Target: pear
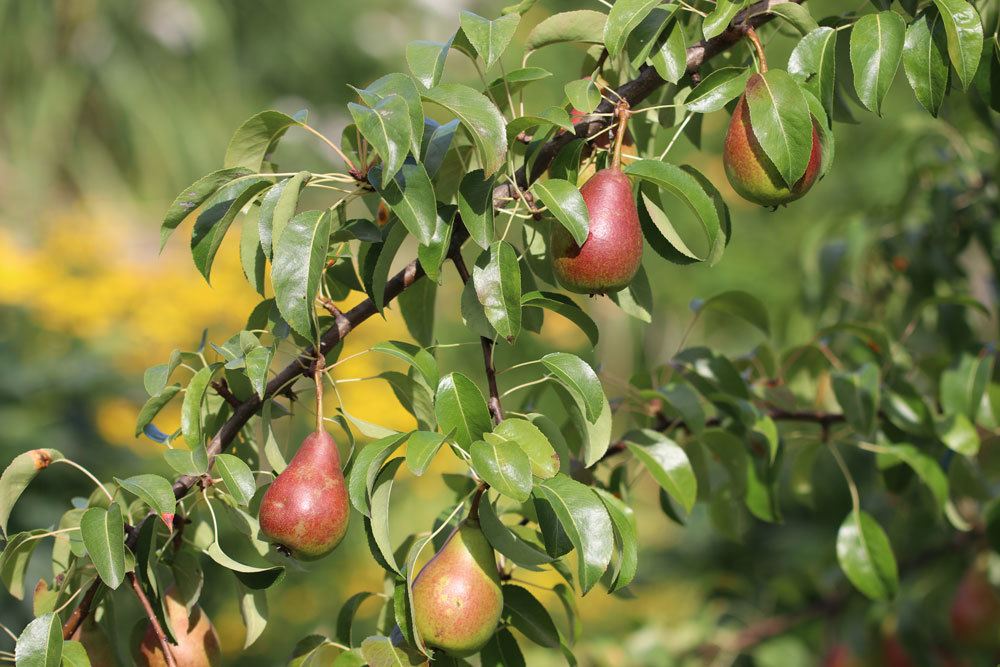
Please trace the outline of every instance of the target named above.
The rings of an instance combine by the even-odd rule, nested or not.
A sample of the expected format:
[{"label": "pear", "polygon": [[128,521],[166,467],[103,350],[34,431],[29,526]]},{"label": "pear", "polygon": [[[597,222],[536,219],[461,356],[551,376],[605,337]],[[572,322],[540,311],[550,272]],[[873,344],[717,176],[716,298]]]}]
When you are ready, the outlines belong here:
[{"label": "pear", "polygon": [[953,636],[964,645],[974,646],[982,648],[992,648],[1000,646],[1000,599],[986,575],[983,569],[974,565],[965,573],[956,590],[950,610],[950,620]]},{"label": "pear", "polygon": [[267,490],[261,502],[258,516],[262,534],[294,557],[303,560],[315,560],[329,553],[341,542],[347,530],[350,510],[346,487],[336,443],[331,435],[324,430],[318,429],[307,436],[285,470],[281,472]]},{"label": "pear", "polygon": [[113,648],[107,635],[98,623],[94,620],[92,616],[88,616],[72,635],[71,639],[80,642],[88,655],[91,665],[105,667],[114,667],[118,662]]},{"label": "pear", "polygon": [[[178,667],[211,667],[222,664],[219,639],[213,626],[207,616],[200,607],[195,606],[190,615],[184,603],[179,597],[175,588],[172,587],[166,591],[165,602],[168,619],[179,644],[171,645],[171,652]],[[139,667],[166,667],[166,663],[159,641],[150,625],[144,634],[136,652],[136,661]],[[91,662],[95,665],[103,663]]]},{"label": "pear", "polygon": [[568,231],[561,225],[554,225],[550,245],[554,272],[559,283],[568,290],[586,294],[605,294],[619,291],[628,285],[640,267],[643,247],[643,237],[629,179],[615,164],[594,174],[580,190],[589,213],[590,223],[588,235],[582,246],[578,245]]},{"label": "pear", "polygon": [[836,644],[829,648],[823,658],[822,667],[861,667],[861,663],[849,646],[845,644]]},{"label": "pear", "polygon": [[[774,207],[788,203],[801,197],[816,183],[821,166],[821,148],[819,130],[816,119],[812,118],[812,149],[805,173],[791,188],[787,185],[760,145],[753,130],[745,92],[739,99],[731,119],[723,150],[723,162],[728,179],[734,190],[745,199],[763,206]],[[746,90],[750,91],[765,83],[761,74],[754,74],[748,79]]]},{"label": "pear", "polygon": [[412,591],[412,613],[417,630],[427,644],[457,656],[471,655],[480,650],[495,633],[503,607],[503,599],[494,551],[483,534],[476,520],[466,519],[451,534],[441,549],[422,569],[413,582]]}]

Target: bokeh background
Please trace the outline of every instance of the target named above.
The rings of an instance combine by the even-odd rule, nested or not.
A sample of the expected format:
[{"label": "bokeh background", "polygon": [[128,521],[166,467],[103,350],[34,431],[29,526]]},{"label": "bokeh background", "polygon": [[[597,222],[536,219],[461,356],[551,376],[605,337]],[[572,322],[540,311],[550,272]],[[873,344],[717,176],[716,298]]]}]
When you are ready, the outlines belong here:
[{"label": "bokeh background", "polygon": [[[141,373],[177,348],[194,349],[204,329],[219,343],[241,328],[257,297],[241,276],[234,242],[221,249],[210,287],[194,269],[182,234],[158,253],[158,221],[175,194],[199,176],[219,167],[231,132],[248,116],[266,107],[291,112],[308,107],[312,124],[333,138],[348,121],[349,84],[363,85],[389,71],[405,71],[404,48],[413,39],[447,40],[462,8],[493,17],[505,3],[467,0],[291,0],[287,2],[248,0],[0,0],[0,464],[31,447],[55,447],[105,479],[153,470],[169,476],[156,442],[132,436],[136,414],[145,399]],[[801,343],[811,336],[821,315],[808,309],[808,287],[820,240],[892,216],[908,185],[907,161],[918,140],[957,129],[933,124],[913,99],[900,72],[884,113],[891,122],[860,112],[858,124],[837,126],[837,164],[807,198],[776,214],[751,206],[731,193],[718,154],[728,116],[722,111],[705,119],[701,151],[682,138],[671,159],[693,163],[724,192],[735,221],[733,239],[720,266],[678,267],[646,254],[657,307],[650,327],[630,320],[604,299],[587,304],[603,329],[596,355],[609,396],[620,395],[636,364],[669,357],[692,318],[689,302],[729,289],[748,289],[769,307],[777,344]],[[726,568],[773,576],[761,556],[795,543],[794,566],[832,555],[834,531],[789,534],[774,526],[732,562],[697,568],[705,553],[728,553],[725,539],[712,530],[702,507],[683,529],[670,522],[658,508],[655,485],[647,477],[639,486],[640,575],[628,598],[595,590],[580,603],[587,645],[577,657],[586,665],[671,664],[666,656],[718,612],[705,592],[725,580]],[[210,583],[202,600],[221,634],[229,665],[271,665],[283,663],[297,639],[312,632],[330,633],[342,601],[360,590],[381,590],[381,571],[367,553],[360,522],[353,523],[347,544],[326,560],[294,572],[270,594],[271,624],[257,643],[242,654],[243,630],[228,576],[205,559]],[[67,467],[39,477],[16,508],[11,525],[17,529],[54,523],[73,497],[90,494],[87,480]],[[404,476],[393,497],[408,527],[428,525],[451,499],[433,475],[420,480]],[[382,382],[355,382],[341,390],[351,414],[400,429],[412,424]],[[706,319],[687,339],[739,354],[759,343],[758,334],[734,321]],[[283,141],[281,161],[307,169],[330,165],[334,157],[310,136],[292,132]],[[390,308],[385,322],[373,320],[349,339],[344,356],[379,340],[407,337],[401,319]],[[577,77],[581,53],[568,46],[539,53],[535,63],[553,72],[561,83]],[[439,295],[439,338],[443,343],[473,340],[457,323],[457,291]],[[543,344],[583,351],[586,339],[551,315],[542,336]],[[0,593],[0,621],[18,631],[29,620],[31,606]],[[344,377],[369,377],[394,364],[367,354],[342,367]],[[450,349],[442,363],[479,374],[478,346]],[[544,0],[524,18],[521,34],[550,13],[586,3]],[[846,491],[831,471],[832,526],[847,508]],[[453,51],[446,77],[473,82],[475,72]],[[559,101],[562,85],[536,89],[538,106]],[[782,64],[793,42],[778,35],[773,44],[775,62]],[[36,553],[28,588],[44,570],[45,546]],[[175,424],[180,404],[174,403],[157,421]],[[302,436],[301,424],[281,434],[287,445]],[[531,652],[528,664],[547,665],[554,657]],[[456,467],[449,454],[441,453],[438,468]],[[360,623],[373,626],[373,610],[364,607]],[[559,602],[541,591],[540,598],[557,611]],[[836,4],[816,2],[814,12]]]}]

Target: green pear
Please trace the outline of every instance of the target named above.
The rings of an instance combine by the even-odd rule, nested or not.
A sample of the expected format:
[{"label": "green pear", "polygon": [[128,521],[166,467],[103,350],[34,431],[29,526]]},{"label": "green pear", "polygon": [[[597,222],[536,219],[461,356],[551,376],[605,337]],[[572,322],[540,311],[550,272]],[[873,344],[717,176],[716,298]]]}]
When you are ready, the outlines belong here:
[{"label": "green pear", "polygon": [[480,650],[495,633],[503,608],[503,598],[494,551],[483,534],[477,521],[467,519],[454,530],[441,549],[423,568],[413,582],[412,595],[412,613],[417,630],[426,644],[458,656],[471,655]]},{"label": "green pear", "polygon": [[[202,609],[196,605],[189,614],[183,601],[179,598],[176,589],[172,587],[166,591],[165,604],[168,618],[178,643],[171,646],[171,652],[178,667],[214,667],[222,664],[219,639],[212,624]],[[152,627],[148,626],[136,651],[136,662],[139,667],[166,667],[167,663],[159,642]]]}]

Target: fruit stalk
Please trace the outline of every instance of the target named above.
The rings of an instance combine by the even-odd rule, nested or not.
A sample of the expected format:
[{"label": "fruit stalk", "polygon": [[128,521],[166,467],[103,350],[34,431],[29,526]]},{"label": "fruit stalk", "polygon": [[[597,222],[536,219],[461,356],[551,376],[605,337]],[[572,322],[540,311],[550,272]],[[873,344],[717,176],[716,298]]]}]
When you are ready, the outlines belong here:
[{"label": "fruit stalk", "polygon": [[613,148],[611,165],[613,169],[620,170],[621,166],[621,157],[623,142],[627,129],[627,122],[631,114],[628,102],[623,98],[618,104],[616,108],[616,114],[618,118],[618,125],[615,131],[615,143]]},{"label": "fruit stalk", "polygon": [[150,603],[137,578],[133,572],[129,572],[127,575],[128,580],[146,615],[150,622],[150,626],[155,634],[158,641],[168,667],[177,667],[169,642]]},{"label": "fruit stalk", "polygon": [[317,357],[314,368],[315,395],[316,399],[316,431],[323,431],[324,410],[323,412],[323,399],[324,387],[323,376],[325,369],[325,357],[320,349],[317,353]]},{"label": "fruit stalk", "polygon": [[764,73],[768,71],[767,61],[763,46],[758,35],[753,27],[749,27],[746,31],[746,36],[752,44],[756,53],[758,64],[758,70],[760,73]]}]

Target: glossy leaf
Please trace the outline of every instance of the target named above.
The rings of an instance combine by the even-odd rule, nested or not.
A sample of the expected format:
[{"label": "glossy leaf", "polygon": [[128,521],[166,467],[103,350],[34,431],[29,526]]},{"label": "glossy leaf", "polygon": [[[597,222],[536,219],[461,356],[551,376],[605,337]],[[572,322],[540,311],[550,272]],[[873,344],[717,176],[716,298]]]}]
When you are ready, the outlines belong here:
[{"label": "glossy leaf", "polygon": [[426,88],[430,88],[438,84],[442,75],[447,57],[451,47],[452,39],[445,42],[436,42],[424,40],[413,41],[407,45],[405,54],[407,63],[412,74],[419,83]]},{"label": "glossy leaf", "polygon": [[780,70],[769,70],[761,75],[752,77],[748,82],[745,97],[749,110],[753,132],[764,152],[787,184],[792,185],[801,179],[808,165],[812,149],[812,120],[807,101],[797,83],[787,72]]},{"label": "glossy leaf", "polygon": [[501,521],[493,504],[484,498],[480,505],[479,512],[480,523],[483,531],[491,545],[500,553],[520,566],[533,570],[537,570],[539,566],[552,562],[552,557],[520,537],[519,535]]},{"label": "glossy leaf", "polygon": [[116,589],[123,581],[125,574],[124,520],[118,503],[111,503],[108,509],[93,506],[82,515],[80,526],[83,542],[98,574],[103,582],[111,589]]},{"label": "glossy leaf", "polygon": [[537,181],[531,186],[531,191],[548,209],[560,224],[567,229],[578,245],[582,245],[588,238],[590,221],[589,211],[580,191],[573,183],[557,178],[550,178],[543,181]]},{"label": "glossy leaf", "polygon": [[471,239],[483,249],[487,249],[494,239],[494,210],[492,194],[495,179],[484,178],[483,170],[477,169],[466,174],[461,181],[458,194],[458,208],[462,221],[469,233]]},{"label": "glossy leaf", "polygon": [[262,191],[272,185],[272,181],[266,178],[244,178],[232,182],[216,191],[205,203],[201,213],[196,220],[191,239],[191,250],[195,265],[207,282],[210,278],[211,270],[215,256],[228,230],[236,216]]},{"label": "glossy leaf", "polygon": [[894,596],[898,587],[898,572],[895,558],[887,536],[874,518],[862,511],[850,513],[841,526],[837,536],[837,557],[841,567],[853,585],[872,600],[884,600]]},{"label": "glossy leaf", "polygon": [[301,190],[308,181],[311,175],[303,171],[281,181],[267,190],[261,199],[261,204],[258,218],[259,236],[263,250],[268,258],[273,257],[273,250],[288,222],[295,214]]},{"label": "glossy leaf", "polygon": [[435,412],[441,431],[448,432],[454,430],[455,441],[463,448],[468,449],[474,441],[481,439],[483,433],[491,430],[492,424],[486,402],[479,388],[467,377],[459,373],[451,373],[442,378],[437,388],[435,403]]},{"label": "glossy leaf", "polygon": [[175,384],[165,388],[158,394],[149,398],[140,410],[137,419],[135,431],[135,438],[142,434],[144,429],[174,397],[179,393],[181,389],[180,385]]},{"label": "glossy leaf", "polygon": [[370,518],[365,517],[365,525],[369,535],[369,544],[373,542],[378,553],[373,555],[381,556],[382,564],[397,574],[402,576],[402,572],[396,561],[391,541],[389,527],[390,514],[389,509],[391,492],[396,471],[403,462],[403,458],[398,457],[389,461],[379,472],[373,484],[371,495],[371,511]]},{"label": "glossy leaf", "polygon": [[31,621],[25,628],[17,639],[15,650],[15,664],[19,667],[59,667],[62,663],[64,643],[60,618],[57,614],[47,613]]},{"label": "glossy leaf", "polygon": [[534,290],[522,295],[522,305],[526,308],[543,308],[559,314],[571,321],[586,335],[592,345],[596,346],[599,340],[599,330],[593,319],[570,298],[560,293]]},{"label": "glossy leaf", "polygon": [[526,667],[525,659],[516,640],[509,630],[500,629],[489,641],[480,653],[481,667]]},{"label": "glossy leaf", "polygon": [[854,86],[860,100],[869,110],[881,115],[881,106],[900,62],[905,38],[905,22],[902,17],[891,11],[884,11],[879,13],[862,16],[855,24],[852,29],[850,41],[850,58],[854,72]]},{"label": "glossy leaf", "polygon": [[628,586],[635,577],[638,566],[638,549],[637,526],[633,510],[620,499],[602,489],[594,488],[608,512],[614,529],[615,539],[619,552],[619,557],[609,592],[614,592]]},{"label": "glossy leaf", "polygon": [[617,0],[610,9],[604,31],[604,42],[611,58],[616,57],[624,48],[628,36],[659,3],[659,0]]},{"label": "glossy leaf", "polygon": [[311,339],[315,312],[314,302],[319,290],[321,275],[325,263],[332,216],[329,212],[317,211],[306,211],[292,218],[278,240],[274,250],[274,259],[271,271],[272,282],[275,293],[275,301],[281,314],[291,327],[302,336]]},{"label": "glossy leaf", "polygon": [[495,20],[486,19],[468,11],[461,11],[460,16],[460,21],[463,31],[483,61],[487,70],[500,59],[514,35],[520,20],[520,14],[508,14]]},{"label": "glossy leaf", "polygon": [[533,423],[527,420],[519,418],[507,418],[500,422],[493,430],[493,436],[504,440],[510,446],[519,448],[526,454],[530,462],[532,475],[542,478],[548,478],[554,476],[560,468],[560,459],[545,434]]},{"label": "glossy leaf", "polygon": [[714,37],[724,32],[731,22],[743,7],[747,4],[747,0],[719,0],[704,19],[702,25],[703,34],[706,40]]},{"label": "glossy leaf", "polygon": [[207,391],[218,364],[212,364],[198,370],[187,385],[181,411],[181,430],[190,449],[201,448],[204,444],[204,437],[201,413]]},{"label": "glossy leaf", "polygon": [[425,431],[416,431],[410,435],[407,442],[406,461],[407,465],[414,474],[419,476],[424,474],[434,457],[446,440],[446,435]]},{"label": "glossy leaf", "polygon": [[522,320],[521,305],[521,274],[515,249],[508,242],[498,241],[490,245],[488,262],[483,266],[478,265],[473,268],[473,280],[478,298],[483,307],[485,316],[500,336],[511,342],[520,332]]},{"label": "glossy leaf", "polygon": [[770,7],[769,11],[778,16],[795,28],[803,35],[806,35],[812,31],[819,28],[818,24],[811,14],[806,6],[801,5],[789,2],[777,4]]},{"label": "glossy leaf", "polygon": [[216,470],[222,478],[227,491],[236,501],[238,505],[246,506],[253,497],[256,491],[256,482],[250,468],[241,458],[228,454],[217,454],[214,464]]},{"label": "glossy leaf", "polygon": [[162,250],[173,231],[196,209],[203,204],[217,191],[223,186],[234,180],[253,174],[253,170],[240,167],[218,170],[201,178],[187,188],[177,196],[168,209],[161,224],[160,237],[160,250]]},{"label": "glossy leaf", "polygon": [[906,29],[902,60],[905,73],[919,103],[934,116],[937,115],[947,91],[949,76],[949,69],[947,57],[947,45],[943,22],[939,13],[931,7],[923,11]]},{"label": "glossy leaf", "polygon": [[528,53],[550,45],[569,42],[591,44],[603,44],[607,15],[597,11],[589,10],[576,10],[556,14],[548,17],[533,28],[525,42],[524,49]]},{"label": "glossy leaf", "polygon": [[690,512],[697,497],[697,480],[690,462],[684,450],[676,442],[656,431],[644,430],[626,436],[625,443],[629,450],[643,465],[657,482],[672,498],[683,506],[686,512]]},{"label": "glossy leaf", "polygon": [[[28,565],[35,550],[41,543],[47,531],[40,529],[36,529],[9,536],[0,555],[0,579],[12,597],[18,600],[24,600],[24,582]],[[35,595],[36,605],[38,600],[38,594],[36,591]]]},{"label": "glossy leaf", "polygon": [[547,369],[568,389],[575,395],[581,399],[586,410],[587,419],[592,423],[596,422],[601,413],[604,394],[600,381],[591,366],[575,355],[562,352],[555,352],[543,356],[541,360]]},{"label": "glossy leaf", "polygon": [[504,604],[503,619],[533,642],[547,648],[555,648],[559,646],[559,635],[555,625],[545,607],[525,588],[512,584],[504,584],[502,588]]},{"label": "glossy leaf", "polygon": [[833,388],[838,402],[843,410],[849,425],[859,433],[863,435],[871,434],[875,428],[878,414],[879,404],[880,381],[878,368],[871,364],[866,364],[858,372],[852,373],[839,372],[832,375]]},{"label": "glossy leaf", "polygon": [[404,164],[392,181],[383,181],[381,169],[375,168],[369,174],[369,180],[382,196],[391,210],[400,220],[409,233],[413,235],[422,244],[428,244],[432,242],[437,223],[437,206],[432,182],[423,166],[414,164]]},{"label": "glossy leaf", "polygon": [[387,436],[369,444],[359,450],[353,460],[347,477],[348,493],[351,503],[358,511],[366,516],[370,515],[369,495],[374,486],[378,474],[386,460],[401,446],[407,435],[402,433]]},{"label": "glossy leaf", "polygon": [[830,27],[819,27],[806,34],[794,48],[788,62],[788,71],[801,82],[804,88],[815,95],[822,105],[828,117],[832,118],[834,99],[836,67],[836,53],[837,31]]},{"label": "glossy leaf", "polygon": [[687,97],[685,101],[685,107],[690,111],[701,113],[707,113],[721,109],[729,102],[742,94],[746,86],[746,82],[750,74],[750,69],[739,67],[723,67],[713,71],[698,83]]},{"label": "glossy leaf", "polygon": [[217,541],[213,541],[204,551],[205,555],[209,556],[215,563],[231,571],[243,585],[254,590],[262,590],[268,588],[281,580],[284,576],[285,568],[281,566],[253,566],[234,559],[224,552]]},{"label": "glossy leaf", "polygon": [[982,22],[974,6],[965,0],[933,0],[940,13],[945,28],[949,56],[964,90],[968,90],[973,80],[980,61],[981,54],[984,47]]},{"label": "glossy leaf", "polygon": [[176,508],[176,502],[171,483],[166,479],[160,476],[152,474],[142,474],[124,479],[115,478],[116,483],[122,488],[143,500],[171,528]]},{"label": "glossy leaf", "polygon": [[485,174],[488,178],[498,171],[503,164],[507,150],[507,144],[504,117],[491,101],[470,87],[461,84],[449,83],[439,85],[420,93],[424,98],[449,110],[456,116],[466,128],[477,150]]},{"label": "glossy leaf", "polygon": [[983,397],[993,372],[993,355],[986,355],[979,357],[963,354],[956,367],[942,371],[940,379],[940,401],[945,413],[961,413],[974,422],[980,410]]},{"label": "glossy leaf", "polygon": [[473,443],[470,449],[473,467],[479,477],[500,493],[519,502],[524,502],[529,498],[532,486],[531,465],[527,455],[519,448],[510,446],[505,442],[479,440]]},{"label": "glossy leaf", "polygon": [[700,313],[711,311],[720,312],[741,319],[755,327],[766,335],[770,335],[769,317],[765,306],[758,299],[748,292],[737,290],[730,290],[716,295],[703,302],[698,303],[695,310]]},{"label": "glossy leaf", "polygon": [[353,103],[348,103],[348,108],[360,132],[376,150],[382,159],[382,173],[385,179],[392,179],[403,164],[409,150],[412,138],[412,127],[409,116],[409,108],[405,100],[399,95],[392,94],[384,97],[376,103],[371,108]]},{"label": "glossy leaf", "polygon": [[226,152],[225,161],[226,168],[242,167],[254,171],[259,171],[266,156],[289,127],[301,124],[299,120],[278,111],[268,110],[254,115],[242,124],[233,135]]},{"label": "glossy leaf", "polygon": [[548,502],[577,552],[579,572],[578,580],[582,593],[588,592],[598,581],[610,562],[614,542],[612,525],[606,508],[593,490],[561,473],[552,478],[541,482],[535,488],[535,492]]}]

